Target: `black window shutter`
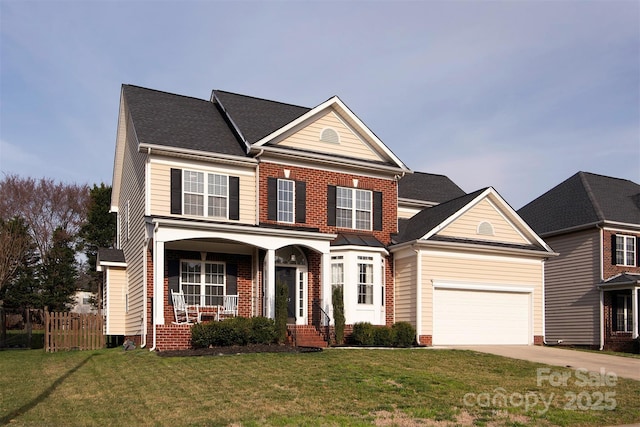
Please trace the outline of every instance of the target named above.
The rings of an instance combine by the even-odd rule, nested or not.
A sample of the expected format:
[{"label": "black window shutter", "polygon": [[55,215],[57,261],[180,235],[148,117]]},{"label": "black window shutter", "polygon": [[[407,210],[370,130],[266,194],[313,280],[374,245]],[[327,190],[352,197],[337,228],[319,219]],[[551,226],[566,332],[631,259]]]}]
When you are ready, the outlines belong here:
[{"label": "black window shutter", "polygon": [[296,181],[295,194],[296,199],[295,202],[295,223],[306,223],[306,182],[302,181]]},{"label": "black window shutter", "polygon": [[336,186],[330,185],[327,188],[327,226],[336,226]]},{"label": "black window shutter", "polygon": [[268,209],[267,216],[268,220],[277,220],[277,178],[269,177],[267,184],[267,193]]},{"label": "black window shutter", "polygon": [[239,177],[235,176],[229,176],[229,220],[239,220],[239,207],[240,203],[239,190]]},{"label": "black window shutter", "polygon": [[182,170],[172,168],[170,172],[170,189],[171,193],[170,200],[170,214],[182,214]]},{"label": "black window shutter", "polygon": [[237,284],[237,264],[226,263],[226,295],[238,295]]},{"label": "black window shutter", "polygon": [[636,237],[635,240],[636,261],[636,267],[640,267],[640,251],[638,247],[638,246],[640,243],[640,237]]},{"label": "black window shutter", "polygon": [[374,191],[373,194],[373,229],[380,232],[383,228],[383,222],[382,207],[383,201],[382,192]]},{"label": "black window shutter", "polygon": [[611,239],[611,261],[612,265],[617,265],[617,261],[616,244],[616,235],[614,234],[612,234]]},{"label": "black window shutter", "polygon": [[172,301],[171,291],[178,292],[180,291],[180,262],[178,259],[168,260],[168,284],[169,282],[168,299],[170,305],[173,305],[173,299]]}]

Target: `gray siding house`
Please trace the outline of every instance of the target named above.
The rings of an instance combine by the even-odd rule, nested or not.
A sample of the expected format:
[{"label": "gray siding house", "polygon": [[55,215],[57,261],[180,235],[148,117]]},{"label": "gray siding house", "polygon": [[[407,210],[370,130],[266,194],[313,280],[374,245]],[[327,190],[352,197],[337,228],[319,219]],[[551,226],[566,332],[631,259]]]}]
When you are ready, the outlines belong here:
[{"label": "gray siding house", "polygon": [[520,209],[518,213],[560,256],[548,260],[545,266],[545,335],[547,344],[577,345],[603,349],[631,350],[638,335],[638,297],[640,286],[640,185],[631,181],[584,172],[579,172]]}]

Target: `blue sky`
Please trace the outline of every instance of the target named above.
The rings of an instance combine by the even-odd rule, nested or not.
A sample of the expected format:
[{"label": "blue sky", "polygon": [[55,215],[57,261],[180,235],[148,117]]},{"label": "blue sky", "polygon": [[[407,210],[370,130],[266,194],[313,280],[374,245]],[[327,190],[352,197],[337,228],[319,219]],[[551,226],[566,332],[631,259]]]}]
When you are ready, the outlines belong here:
[{"label": "blue sky", "polygon": [[413,1],[409,2],[275,1],[256,2],[188,1],[58,1],[0,0],[0,173],[79,183],[111,183],[120,88],[125,83],[206,99],[214,88],[310,107],[337,94],[382,141],[413,170],[447,175],[467,192],[491,185],[516,209],[581,170],[640,181],[640,1]]}]

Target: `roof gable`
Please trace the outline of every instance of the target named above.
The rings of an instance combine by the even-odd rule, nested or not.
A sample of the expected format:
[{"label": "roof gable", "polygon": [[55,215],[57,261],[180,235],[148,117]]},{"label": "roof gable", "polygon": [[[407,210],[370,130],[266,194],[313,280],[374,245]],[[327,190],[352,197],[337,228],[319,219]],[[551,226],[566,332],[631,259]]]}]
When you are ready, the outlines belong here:
[{"label": "roof gable", "polygon": [[521,208],[518,212],[537,233],[544,234],[593,225],[605,222],[611,222],[635,225],[640,225],[640,186],[632,181],[584,172],[579,172],[574,175]]},{"label": "roof gable", "polygon": [[[423,210],[410,219],[406,221],[403,232],[395,239],[395,243],[404,243],[419,240],[443,240],[482,244],[485,243],[505,246],[534,248],[549,252],[553,252],[500,196],[493,188],[489,187]],[[492,230],[490,234],[483,223],[487,223]]]},{"label": "roof gable", "polygon": [[[352,147],[357,147],[361,156],[364,152],[375,153],[367,158],[354,158],[358,160],[373,161],[377,163],[384,163],[405,170],[409,170],[404,164],[344,103],[336,96],[335,96],[279,128],[252,144],[253,147],[260,148],[277,146],[279,148],[293,148],[292,143],[299,152],[301,147],[299,140],[295,145],[290,137],[300,131],[313,125],[318,126],[317,122],[322,119],[326,120],[337,119],[336,123],[342,122],[341,131],[351,139]],[[317,152],[317,146],[307,144],[305,152]],[[338,152],[336,157],[349,158],[349,155]],[[336,150],[325,150],[332,155],[336,156]],[[232,115],[231,120],[235,120]]]}]

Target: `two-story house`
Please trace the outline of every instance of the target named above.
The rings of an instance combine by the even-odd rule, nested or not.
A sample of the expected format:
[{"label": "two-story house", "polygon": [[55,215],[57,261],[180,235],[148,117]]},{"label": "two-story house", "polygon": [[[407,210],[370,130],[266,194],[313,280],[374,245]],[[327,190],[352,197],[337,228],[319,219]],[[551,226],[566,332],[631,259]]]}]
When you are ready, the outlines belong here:
[{"label": "two-story house", "polygon": [[[287,285],[289,330],[300,331],[332,322],[332,287],[343,286],[346,323],[369,322],[378,326],[406,319],[420,330],[422,323],[430,324],[432,303],[425,297],[425,308],[398,316],[396,301],[399,295],[406,300],[416,295],[414,280],[405,274],[407,262],[418,262],[411,249],[444,238],[470,240],[435,252],[421,251],[434,256],[457,249],[491,255],[493,274],[472,268],[465,272],[465,263],[449,268],[438,284],[442,289],[459,289],[459,284],[521,296],[518,307],[527,311],[518,324],[518,342],[533,343],[541,333],[542,262],[552,253],[492,189],[475,193],[463,201],[438,210],[426,223],[414,219],[424,210],[439,208],[447,200],[467,196],[445,176],[413,173],[337,96],[312,108],[308,108],[215,90],[208,101],[129,85],[122,86],[113,176],[112,209],[118,216],[118,249],[99,252],[98,267],[106,273],[103,300],[107,335],[123,335],[153,349],[185,348],[189,345],[190,325],[175,323],[172,294],[180,291],[188,302],[204,312],[236,300],[235,313],[241,316],[275,316],[276,285]],[[481,306],[474,292],[452,294],[444,291],[437,294],[465,300],[466,305]],[[411,238],[399,239],[398,217],[413,221]],[[534,266],[526,279],[514,271],[512,257]],[[420,342],[446,343],[424,327]],[[403,278],[397,279],[393,251],[401,251]],[[437,305],[443,316],[450,311],[447,301]],[[425,225],[432,227],[422,237],[415,232]],[[507,297],[499,303],[506,311],[511,303]],[[471,253],[458,257],[458,261],[478,257]]]},{"label": "two-story house", "polygon": [[638,335],[638,312],[640,281],[640,186],[632,181],[584,172],[579,172],[521,208],[517,213],[561,255],[547,262],[545,271],[546,339],[549,344],[577,345],[603,349],[631,350]]}]

